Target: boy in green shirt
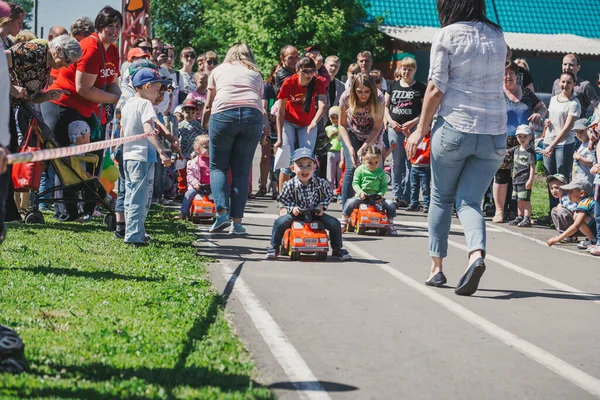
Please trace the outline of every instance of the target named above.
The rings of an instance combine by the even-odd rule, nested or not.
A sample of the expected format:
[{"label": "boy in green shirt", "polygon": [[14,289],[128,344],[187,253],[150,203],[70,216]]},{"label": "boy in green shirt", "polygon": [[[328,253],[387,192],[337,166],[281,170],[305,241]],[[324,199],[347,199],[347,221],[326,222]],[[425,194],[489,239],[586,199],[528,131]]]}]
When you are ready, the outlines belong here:
[{"label": "boy in green shirt", "polygon": [[330,185],[333,192],[341,183],[342,170],[340,165],[341,163],[341,150],[342,148],[341,139],[339,135],[338,123],[339,117],[339,106],[334,106],[329,109],[329,117],[332,123],[332,124],[325,128],[326,134],[330,141],[330,148],[327,154],[327,179]]},{"label": "boy in green shirt", "polygon": [[381,160],[381,150],[373,145],[366,148],[362,161],[362,165],[355,169],[352,185],[355,192],[355,197],[347,200],[343,210],[342,221],[341,220],[342,232],[346,231],[348,220],[352,213],[368,195],[376,194],[382,197],[381,204],[387,215],[389,224],[388,233],[393,236],[398,235],[393,224],[393,219],[396,215],[396,210],[395,203],[388,203],[383,198],[387,190],[387,181],[385,171],[379,167]]}]

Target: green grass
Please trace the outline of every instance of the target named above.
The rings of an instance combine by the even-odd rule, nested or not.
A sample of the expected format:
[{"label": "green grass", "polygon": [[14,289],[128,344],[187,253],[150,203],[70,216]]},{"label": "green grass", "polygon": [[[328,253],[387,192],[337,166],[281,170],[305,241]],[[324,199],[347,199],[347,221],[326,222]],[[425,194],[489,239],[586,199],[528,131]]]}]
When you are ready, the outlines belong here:
[{"label": "green grass", "polygon": [[188,225],[174,221],[169,213],[154,209],[147,223],[148,230],[157,241],[144,249],[125,246],[98,223],[81,224],[53,222],[47,213],[46,225],[25,225],[9,224],[9,236],[0,249],[0,322],[17,330],[26,344],[26,355],[31,365],[31,372],[19,375],[0,374],[0,398],[171,399],[271,399],[270,391],[254,382],[255,366],[242,344],[231,332],[223,310],[224,298],[213,289],[206,278],[205,259],[198,257],[191,245],[194,238]]},{"label": "green grass", "polygon": [[536,162],[536,174],[532,191],[531,199],[532,213],[532,217],[535,219],[548,216],[549,214],[549,203],[547,185],[545,181],[545,171],[543,161],[540,160]]}]

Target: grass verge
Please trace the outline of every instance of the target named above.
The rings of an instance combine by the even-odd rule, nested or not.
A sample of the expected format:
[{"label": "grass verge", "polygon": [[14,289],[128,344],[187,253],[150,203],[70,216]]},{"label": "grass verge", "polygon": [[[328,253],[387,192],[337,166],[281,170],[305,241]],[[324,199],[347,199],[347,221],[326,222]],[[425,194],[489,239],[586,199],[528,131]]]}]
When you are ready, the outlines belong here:
[{"label": "grass verge", "polygon": [[532,217],[535,219],[545,217],[549,215],[549,202],[547,185],[545,181],[545,177],[536,175],[536,176],[532,190],[531,199],[532,213]]},{"label": "grass verge", "polygon": [[0,398],[171,399],[271,399],[270,391],[254,382],[255,366],[241,343],[232,333],[223,312],[223,297],[212,289],[203,264],[207,261],[197,256],[191,245],[194,238],[188,225],[177,221],[160,209],[153,209],[146,226],[157,242],[143,249],[124,245],[98,223],[82,224],[53,222],[49,217],[45,225],[27,225],[9,224],[9,236],[0,249],[0,322],[17,330],[26,344],[26,355],[31,365],[30,373],[14,376],[0,373]]}]

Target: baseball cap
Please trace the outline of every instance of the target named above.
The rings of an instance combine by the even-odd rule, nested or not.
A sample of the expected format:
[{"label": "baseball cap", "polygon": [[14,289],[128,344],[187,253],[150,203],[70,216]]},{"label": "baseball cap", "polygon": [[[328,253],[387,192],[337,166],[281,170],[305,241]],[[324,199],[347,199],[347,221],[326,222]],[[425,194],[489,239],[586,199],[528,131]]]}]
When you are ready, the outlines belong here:
[{"label": "baseball cap", "polygon": [[340,110],[339,106],[334,106],[330,108],[328,114],[330,118],[333,115],[337,115],[339,118]]},{"label": "baseball cap", "polygon": [[563,190],[584,190],[587,195],[591,194],[593,190],[592,185],[587,179],[578,179],[580,180],[575,180],[570,183],[566,185],[562,185],[560,188]]},{"label": "baseball cap", "polygon": [[313,154],[313,151],[307,148],[300,148],[296,150],[295,150],[292,155],[292,162],[295,162],[303,158],[309,158],[315,162],[316,163],[317,162]]},{"label": "baseball cap", "polygon": [[588,123],[588,119],[584,118],[582,118],[575,121],[573,126],[572,129],[575,130],[583,130],[587,129],[589,125]]},{"label": "baseball cap", "polygon": [[531,130],[529,126],[524,124],[523,125],[519,125],[516,130],[516,135],[520,134],[524,134],[531,135]]},{"label": "baseball cap", "polygon": [[145,68],[156,69],[154,63],[147,59],[138,59],[134,61],[133,61],[128,70],[131,77],[139,70],[142,68]]},{"label": "baseball cap", "polygon": [[135,72],[135,73],[132,77],[132,86],[135,88],[142,86],[149,83],[159,82],[163,85],[167,85],[170,84],[170,81],[161,78],[158,73],[157,69],[146,68],[142,68]]},{"label": "baseball cap", "polygon": [[181,105],[181,108],[192,108],[197,110],[198,108],[197,104],[194,100],[190,99],[186,99]]},{"label": "baseball cap", "polygon": [[91,129],[89,125],[86,121],[81,120],[77,120],[72,122],[68,126],[68,135],[71,143],[75,143],[76,138],[83,135],[87,134],[91,134]]},{"label": "baseball cap", "polygon": [[173,112],[176,113],[182,113],[182,107],[183,106],[179,105],[177,106],[176,106]]},{"label": "baseball cap", "polygon": [[140,58],[149,58],[151,57],[150,53],[149,53],[138,47],[134,48],[132,48],[128,51],[127,56],[127,61],[131,62],[133,57]]},{"label": "baseball cap", "polygon": [[557,173],[557,174],[547,176],[546,179],[546,183],[548,184],[553,180],[557,180],[561,182],[563,184],[567,184],[567,180],[565,176],[562,174]]}]

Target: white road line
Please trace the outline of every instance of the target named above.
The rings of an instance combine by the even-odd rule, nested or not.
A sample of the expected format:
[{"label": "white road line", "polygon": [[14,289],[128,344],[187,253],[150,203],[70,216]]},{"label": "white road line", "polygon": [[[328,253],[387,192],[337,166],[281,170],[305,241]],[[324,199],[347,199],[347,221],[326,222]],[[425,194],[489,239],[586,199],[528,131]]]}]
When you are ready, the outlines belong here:
[{"label": "white road line", "polygon": [[[493,227],[498,231],[506,233],[523,238],[527,239],[541,245],[546,248],[555,250],[559,250],[565,252],[585,257],[593,257],[593,256],[584,251],[575,251],[570,249],[564,248],[559,245],[552,246],[548,246],[545,241],[534,238],[511,230],[500,226],[489,224],[491,223],[486,223],[487,228]],[[552,232],[555,234],[558,232],[554,231]]]},{"label": "white road line", "polygon": [[[465,321],[494,337],[509,346],[513,347],[526,356],[596,397],[600,397],[600,380],[593,376],[575,367],[561,359],[489,321],[450,299],[399,271],[385,264],[378,262],[376,266],[448,310]],[[357,254],[372,261],[381,261],[354,244],[346,242],[345,246]]]},{"label": "white road line", "polygon": [[288,338],[241,277],[235,277],[233,268],[223,264],[222,274],[228,282],[233,276],[233,293],[241,303],[265,342],[302,399],[312,400],[332,400],[328,394],[319,382],[299,353],[288,339]]}]

